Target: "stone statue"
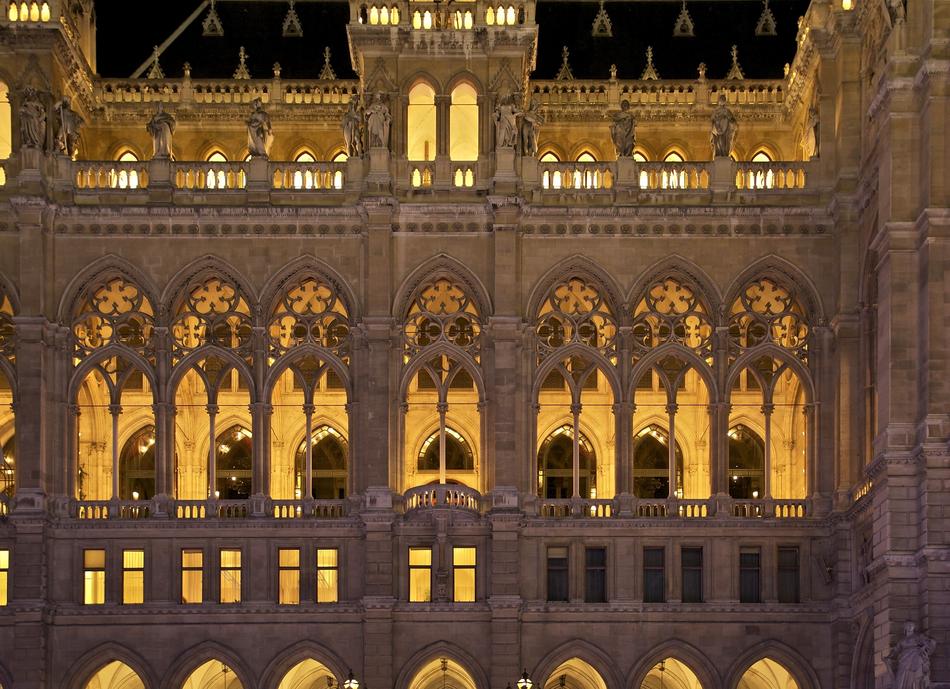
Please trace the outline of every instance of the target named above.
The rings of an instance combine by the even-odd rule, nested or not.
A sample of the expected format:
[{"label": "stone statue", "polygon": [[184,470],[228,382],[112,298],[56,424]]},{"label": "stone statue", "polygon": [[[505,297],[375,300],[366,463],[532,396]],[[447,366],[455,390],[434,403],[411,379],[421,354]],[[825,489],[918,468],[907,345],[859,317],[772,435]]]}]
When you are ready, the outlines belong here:
[{"label": "stone statue", "polygon": [[916,632],[916,626],[912,621],[904,624],[904,636],[885,658],[887,666],[893,677],[892,689],[927,689],[930,685],[930,657],[936,647],[936,641],[927,635]]},{"label": "stone statue", "polygon": [[391,121],[391,115],[388,107],[383,101],[381,92],[377,92],[374,96],[373,101],[366,111],[367,128],[370,147],[374,147],[389,148],[389,141]]},{"label": "stone statue", "polygon": [[495,108],[494,115],[496,139],[496,149],[505,148],[514,148],[517,143],[518,131],[517,120],[521,113],[517,107],[514,95],[510,94],[501,98]]},{"label": "stone statue", "polygon": [[21,146],[42,149],[46,144],[47,116],[46,109],[34,87],[27,87],[24,92],[23,98],[19,108],[20,142]]},{"label": "stone statue", "polygon": [[58,127],[54,143],[56,152],[72,158],[78,150],[79,131],[84,121],[76,112],[72,110],[70,101],[68,97],[63,97],[61,101],[54,106],[54,110]]},{"label": "stone statue", "polygon": [[260,98],[255,98],[252,102],[252,113],[247,120],[248,144],[249,152],[252,157],[262,157],[267,158],[273,142],[273,136],[271,120],[264,108]]},{"label": "stone statue", "polygon": [[347,156],[351,158],[358,158],[363,156],[363,121],[358,109],[357,98],[354,97],[350,100],[348,108],[343,117],[342,124],[345,145]]},{"label": "stone statue", "polygon": [[153,144],[153,158],[172,158],[172,136],[175,130],[176,122],[173,116],[163,110],[163,105],[159,101],[156,112],[149,121],[146,126],[147,131],[151,135]]},{"label": "stone statue", "polygon": [[528,109],[522,113],[521,135],[522,147],[522,153],[526,156],[536,157],[538,153],[538,134],[540,127],[544,122],[544,118],[540,111],[537,99],[532,98]]},{"label": "stone statue", "polygon": [[726,96],[720,93],[717,105],[712,114],[711,142],[713,158],[728,157],[732,149],[738,127],[736,118],[726,105]]},{"label": "stone statue", "polygon": [[616,153],[617,158],[632,157],[635,144],[635,127],[636,123],[633,114],[630,110],[630,104],[628,100],[623,100],[620,105],[620,111],[611,112],[610,116],[613,121],[610,127],[610,134]]},{"label": "stone statue", "polygon": [[804,159],[809,160],[818,156],[818,112],[816,108],[812,106],[809,110],[803,133],[802,146]]},{"label": "stone statue", "polygon": [[903,23],[906,18],[906,13],[905,0],[887,0],[886,4],[892,21],[892,25],[896,26]]}]

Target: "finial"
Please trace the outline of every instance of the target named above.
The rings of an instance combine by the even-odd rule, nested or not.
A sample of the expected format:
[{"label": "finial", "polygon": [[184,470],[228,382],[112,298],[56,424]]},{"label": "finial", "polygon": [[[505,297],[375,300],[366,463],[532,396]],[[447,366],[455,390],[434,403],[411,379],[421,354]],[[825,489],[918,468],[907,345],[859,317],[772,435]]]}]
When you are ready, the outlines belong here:
[{"label": "finial", "polygon": [[282,35],[285,37],[303,37],[303,29],[295,9],[295,0],[289,0],[289,8],[284,20],[282,28]]},{"label": "finial", "polygon": [[591,35],[594,37],[612,37],[612,23],[605,9],[604,0],[600,0],[599,10],[593,22]]},{"label": "finial", "polygon": [[209,11],[202,23],[202,35],[219,37],[224,35],[223,27],[219,16],[216,10],[216,0],[211,0]]},{"label": "finial", "polygon": [[331,64],[331,52],[329,46],[325,46],[324,53],[324,64],[318,77],[321,80],[334,80],[337,78]]},{"label": "finial", "polygon": [[569,51],[566,45],[562,47],[562,63],[559,71],[556,77],[557,80],[575,80],[569,64]]},{"label": "finial", "polygon": [[744,79],[744,76],[738,61],[738,50],[736,45],[734,44],[731,48],[732,65],[726,77],[727,80],[740,80]]},{"label": "finial", "polygon": [[655,68],[653,61],[653,53],[652,46],[647,46],[646,53],[647,64],[641,76],[641,80],[657,80],[660,78]]},{"label": "finial", "polygon": [[232,77],[237,80],[246,79],[250,79],[250,75],[246,63],[247,55],[244,46],[240,46],[239,53],[239,65]]},{"label": "finial", "polygon": [[755,36],[777,36],[777,26],[775,18],[769,7],[769,0],[764,0],[763,9],[755,29]]},{"label": "finial", "polygon": [[686,2],[687,1],[683,0],[682,7],[680,12],[674,24],[673,37],[694,37],[694,23],[687,9]]},{"label": "finial", "polygon": [[164,79],[165,76],[159,63],[160,52],[157,45],[153,47],[152,60],[152,64],[147,76],[148,79]]},{"label": "finial", "polygon": [[274,79],[280,79],[282,68],[279,62],[275,62],[272,67],[273,75]]}]

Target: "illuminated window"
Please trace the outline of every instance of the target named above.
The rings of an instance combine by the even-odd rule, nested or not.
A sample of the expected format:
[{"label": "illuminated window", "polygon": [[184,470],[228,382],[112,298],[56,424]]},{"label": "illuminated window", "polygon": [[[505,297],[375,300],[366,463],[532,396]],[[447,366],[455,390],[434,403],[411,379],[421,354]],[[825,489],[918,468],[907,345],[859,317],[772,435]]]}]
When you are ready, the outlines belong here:
[{"label": "illuminated window", "polygon": [[639,151],[634,151],[633,156],[634,160],[638,162],[647,162],[647,158],[646,157],[643,153]]},{"label": "illuminated window", "polygon": [[121,451],[119,459],[119,497],[124,500],[149,500],[155,495],[155,427],[150,425],[143,428],[127,440]]},{"label": "illuminated window", "polygon": [[334,603],[339,601],[339,558],[337,549],[317,549],[317,594],[316,598],[318,603]]},{"label": "illuminated window", "polygon": [[251,493],[252,463],[252,448],[251,431],[236,424],[216,437],[216,496],[222,499],[248,499]]},{"label": "illuminated window", "polygon": [[[568,499],[572,497],[574,488],[574,476],[573,465],[575,435],[573,425],[564,425],[550,434],[541,445],[538,455],[539,479],[539,495],[549,499]],[[596,497],[596,453],[588,438],[579,431],[576,435],[578,454],[578,494],[583,497]]]},{"label": "illuminated window", "polygon": [[[669,465],[670,460],[669,437],[667,430],[654,424],[643,428],[634,438],[634,493],[637,497],[645,499],[664,499],[669,497],[670,480]],[[683,486],[683,455],[678,442],[674,447],[674,455],[676,466],[676,486]],[[652,372],[647,372],[644,377],[649,382],[652,390]]]},{"label": "illuminated window", "polygon": [[436,152],[436,117],[435,92],[428,84],[420,82],[414,85],[409,92],[409,100],[407,117],[408,123],[408,146],[407,155],[409,161],[430,161],[434,159]]},{"label": "illuminated window", "polygon": [[548,151],[542,155],[539,159],[540,162],[560,162],[559,158],[553,151]]},{"label": "illuminated window", "polygon": [[478,157],[478,116],[477,93],[469,83],[461,83],[451,92],[450,119],[450,161],[476,161]]},{"label": "illuminated window", "polygon": [[241,599],[241,551],[236,549],[222,549],[220,553],[220,582],[219,603],[239,603]]},{"label": "illuminated window", "polygon": [[675,162],[673,163],[685,162],[685,160],[681,154],[675,151],[670,151],[664,158],[664,162]]},{"label": "illuminated window", "polygon": [[588,151],[583,151],[577,158],[577,162],[596,162],[596,159],[593,154]]},{"label": "illuminated window", "polygon": [[752,162],[773,162],[771,157],[765,150],[759,150],[752,158]]},{"label": "illuminated window", "polygon": [[453,547],[453,598],[455,602],[474,602],[476,598],[476,547]]},{"label": "illuminated window", "polygon": [[197,604],[203,602],[203,550],[182,550],[181,555],[181,602],[185,604]]},{"label": "illuminated window", "polygon": [[[347,442],[337,430],[327,425],[321,425],[311,434],[311,496],[317,499],[343,499],[346,494],[347,472]],[[304,438],[297,450],[295,461],[295,488],[300,490],[302,495],[306,495],[306,461],[307,439]]]},{"label": "illuminated window", "polygon": [[729,441],[729,493],[731,497],[738,499],[756,499],[765,497],[764,487],[765,461],[765,444],[756,432],[741,424],[730,429],[728,433]]},{"label": "illuminated window", "polygon": [[215,150],[207,156],[206,161],[209,162],[228,162],[228,159],[224,153],[218,150]]},{"label": "illuminated window", "polygon": [[283,605],[295,605],[300,603],[300,549],[278,549],[278,602]]},{"label": "illuminated window", "polygon": [[8,602],[9,570],[10,566],[10,551],[5,549],[0,551],[0,607],[6,606]]},{"label": "illuminated window", "polygon": [[417,465],[417,471],[439,471],[442,465],[448,471],[474,471],[474,461],[472,449],[463,436],[452,428],[445,427],[445,446],[444,459],[441,452],[439,432],[433,433],[423,444],[420,450]]},{"label": "illuminated window", "polygon": [[[664,169],[661,174],[661,187],[665,189],[683,189],[687,187],[687,175],[685,170],[673,171]],[[664,157],[664,162],[671,163],[681,163],[685,162],[684,157],[679,153],[675,151],[671,151]]]},{"label": "illuminated window", "polygon": [[409,548],[409,602],[431,602],[431,576],[432,554],[431,548]]},{"label": "illuminated window", "polygon": [[105,564],[105,550],[99,549],[89,549],[83,551],[84,576],[84,594],[83,601],[85,605],[100,605],[105,603],[105,581],[106,577]]},{"label": "illuminated window", "polygon": [[305,150],[297,155],[294,160],[296,162],[309,163],[316,162],[316,158],[314,156],[311,152]]},{"label": "illuminated window", "polygon": [[123,550],[123,589],[122,600],[123,604],[144,604],[144,550]]},{"label": "illuminated window", "polygon": [[[0,159],[8,159],[12,151],[12,114],[9,96],[9,89],[6,83],[0,81]],[[0,184],[5,183],[5,176],[0,172]]]}]

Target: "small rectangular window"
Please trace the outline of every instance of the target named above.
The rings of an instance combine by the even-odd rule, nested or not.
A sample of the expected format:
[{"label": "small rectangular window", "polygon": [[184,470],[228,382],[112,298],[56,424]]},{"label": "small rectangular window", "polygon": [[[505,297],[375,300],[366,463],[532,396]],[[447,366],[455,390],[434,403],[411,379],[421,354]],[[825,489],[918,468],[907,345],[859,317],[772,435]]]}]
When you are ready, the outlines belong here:
[{"label": "small rectangular window", "polygon": [[105,550],[99,549],[89,549],[83,551],[84,578],[84,605],[100,605],[105,603],[105,579],[106,575],[105,566]]},{"label": "small rectangular window", "polygon": [[658,603],[666,601],[665,558],[665,549],[661,547],[644,547],[643,552],[643,568],[644,602]]},{"label": "small rectangular window", "polygon": [[0,552],[0,607],[8,605],[8,592],[9,580],[10,558],[10,551],[3,548]]},{"label": "small rectangular window", "polygon": [[550,547],[547,551],[547,601],[569,601],[569,582],[568,547]]},{"label": "small rectangular window", "polygon": [[409,586],[409,602],[427,602],[431,600],[431,559],[432,555],[431,548],[409,548],[409,573],[410,577]]},{"label": "small rectangular window", "polygon": [[455,602],[474,602],[476,598],[476,547],[453,547],[453,593]]},{"label": "small rectangular window", "polygon": [[284,605],[295,605],[300,603],[300,550],[295,549],[278,549],[278,603]]},{"label": "small rectangular window", "polygon": [[123,550],[123,584],[122,603],[127,605],[144,603],[144,577],[145,573],[144,550]]},{"label": "small rectangular window", "polygon": [[219,603],[239,603],[241,599],[241,549],[221,549],[220,554],[220,580]]},{"label": "small rectangular window", "polygon": [[740,603],[761,603],[760,562],[760,548],[741,548],[740,553]]},{"label": "small rectangular window", "polygon": [[703,602],[703,549],[699,547],[683,547],[681,551],[682,586],[682,603],[698,603]]},{"label": "small rectangular window", "polygon": [[585,553],[585,602],[592,603],[606,602],[606,548],[599,547],[597,548],[586,548]]},{"label": "small rectangular window", "polygon": [[798,547],[778,547],[778,599],[780,603],[800,603],[799,551]]},{"label": "small rectangular window", "polygon": [[338,549],[317,549],[317,603],[334,603],[339,601],[339,578]]},{"label": "small rectangular window", "polygon": [[202,603],[203,599],[203,550],[181,550],[181,603],[186,604],[193,604]]}]

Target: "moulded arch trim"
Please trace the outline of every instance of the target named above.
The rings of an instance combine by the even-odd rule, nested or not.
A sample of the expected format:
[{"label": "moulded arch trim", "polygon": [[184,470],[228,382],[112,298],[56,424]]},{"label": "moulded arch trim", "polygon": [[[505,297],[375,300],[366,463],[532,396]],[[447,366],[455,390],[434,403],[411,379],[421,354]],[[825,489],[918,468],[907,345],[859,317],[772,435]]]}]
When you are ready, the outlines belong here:
[{"label": "moulded arch trim", "polygon": [[441,341],[422,350],[416,354],[405,368],[400,381],[399,390],[399,401],[407,399],[409,386],[413,378],[434,356],[445,355],[458,362],[472,377],[476,387],[476,391],[480,403],[484,403],[486,398],[485,383],[481,372],[481,368],[469,354],[453,345]]},{"label": "moulded arch trim", "polygon": [[[84,689],[86,685],[98,671],[108,664],[115,661],[121,662],[133,670],[143,683],[146,689],[156,689],[160,686],[156,675],[147,661],[135,652],[121,644],[110,641],[95,647],[83,655],[79,660],[72,664],[69,678],[63,686],[67,689]],[[4,671],[0,667],[0,680]],[[3,684],[4,688],[13,685]]]},{"label": "moulded arch trim", "polygon": [[[311,431],[313,432],[322,427],[327,427],[333,429],[345,443],[348,451],[350,443],[348,432],[344,424],[341,424],[339,419],[333,418],[324,413],[319,414],[315,413],[312,419]],[[293,439],[288,445],[295,456],[299,448],[304,444],[306,437],[306,420],[301,420],[293,425],[287,436]],[[349,454],[347,457],[347,472],[349,469]]]},{"label": "moulded arch trim", "polygon": [[281,651],[266,667],[262,673],[262,679],[261,688],[266,689],[278,689],[283,678],[298,664],[306,660],[311,659],[322,664],[328,668],[334,676],[340,685],[345,678],[347,665],[332,650],[314,641],[306,640],[297,643]]},{"label": "moulded arch trim", "polygon": [[769,156],[772,162],[783,160],[780,148],[772,141],[761,141],[748,148],[749,153],[748,156],[749,162],[756,155],[761,152]]},{"label": "moulded arch trim", "polygon": [[741,371],[746,368],[750,370],[759,382],[763,391],[767,391],[770,399],[773,391],[754,369],[754,361],[765,356],[771,357],[790,368],[799,379],[806,393],[805,404],[811,404],[817,402],[816,391],[814,383],[808,370],[801,362],[787,351],[774,344],[769,343],[749,349],[740,356],[731,367],[727,376],[725,392],[723,402],[730,402],[732,389],[735,380]]},{"label": "moulded arch trim", "polygon": [[695,369],[705,383],[710,403],[714,403],[720,399],[719,390],[712,372],[707,363],[690,350],[677,343],[666,343],[652,350],[632,367],[628,384],[628,392],[630,400],[635,400],[636,390],[636,385],[642,375],[651,369],[663,358],[669,355],[682,359],[689,368]]},{"label": "moulded arch trim", "polygon": [[156,400],[157,384],[155,374],[151,365],[137,352],[122,344],[111,344],[98,350],[87,358],[73,371],[68,388],[68,400],[74,400],[85,379],[95,367],[112,357],[121,357],[133,364],[136,369],[141,371],[148,379],[152,392],[153,404]]},{"label": "moulded arch trim", "polygon": [[[473,88],[476,92],[477,97],[483,97],[485,93],[485,87],[475,74],[467,70],[463,70],[451,76],[447,81],[445,85],[445,94],[450,96],[456,87],[463,83],[466,83]],[[455,6],[463,10],[467,8],[461,7]]]},{"label": "moulded arch trim", "polygon": [[682,157],[685,162],[695,161],[696,159],[692,154],[688,145],[683,140],[674,140],[666,145],[662,150],[662,154],[656,159],[660,162],[664,162],[670,154],[675,153]]},{"label": "moulded arch trim", "polygon": [[343,143],[338,143],[330,146],[326,149],[322,161],[327,162],[333,162],[336,157],[341,154],[347,155],[346,149]]},{"label": "moulded arch trim", "polygon": [[299,140],[288,147],[289,155],[288,161],[296,161],[299,156],[305,153],[310,154],[315,160],[319,161],[320,159],[316,148],[310,141],[304,140]]},{"label": "moulded arch trim", "polygon": [[618,326],[626,320],[623,310],[623,293],[619,285],[611,275],[589,258],[580,254],[574,254],[563,259],[547,270],[536,282],[530,293],[527,301],[528,307],[527,315],[531,324],[536,324],[537,316],[543,301],[557,283],[567,278],[575,276],[583,277],[595,283],[600,288]]},{"label": "moulded arch trim", "polygon": [[257,685],[252,679],[254,677],[247,665],[242,661],[240,656],[229,648],[215,641],[206,641],[180,654],[169,664],[169,668],[162,683],[162,689],[181,689],[185,680],[197,669],[206,662],[216,660],[223,663],[234,671],[244,689],[254,689]]},{"label": "moulded arch trim", "polygon": [[118,162],[121,155],[126,152],[132,153],[136,158],[138,162],[146,163],[144,151],[137,145],[129,141],[122,141],[110,147],[108,156],[111,161]]},{"label": "moulded arch trim", "polygon": [[563,148],[559,145],[553,142],[545,142],[539,146],[538,153],[538,157],[539,161],[546,154],[551,153],[556,156],[559,162],[563,162],[568,158]]},{"label": "moulded arch trim", "polygon": [[755,261],[737,275],[725,291],[722,306],[722,321],[727,322],[729,318],[729,311],[745,286],[756,278],[777,275],[786,283],[795,290],[806,312],[805,316],[811,326],[825,324],[824,311],[817,287],[808,275],[786,259],[774,254],[769,254]]},{"label": "moulded arch trim", "polygon": [[252,322],[257,325],[260,310],[257,292],[253,288],[251,284],[241,272],[229,262],[214,255],[207,254],[192,261],[180,269],[169,281],[161,297],[161,303],[169,321],[173,321],[177,313],[177,308],[183,299],[184,292],[193,279],[206,275],[210,277],[216,275],[221,275],[233,281],[245,298],[249,309]]},{"label": "moulded arch trim", "polygon": [[293,365],[307,356],[312,355],[325,364],[338,375],[343,383],[348,403],[352,397],[351,381],[348,367],[333,354],[326,350],[310,344],[306,344],[292,349],[289,353],[282,356],[269,368],[264,384],[262,398],[268,401],[272,398],[273,392],[282,375]]},{"label": "moulded arch trim", "polygon": [[261,291],[260,301],[262,310],[266,307],[267,311],[263,313],[263,319],[268,320],[272,311],[287,284],[298,278],[311,276],[328,283],[336,289],[346,308],[351,328],[359,319],[359,302],[346,280],[331,266],[312,254],[304,254],[288,262],[269,278]]},{"label": "moulded arch trim", "polygon": [[[178,386],[188,370],[192,369],[197,363],[210,356],[215,356],[224,360],[237,370],[239,374],[244,378],[248,386],[250,402],[258,401],[255,381],[251,371],[245,361],[232,351],[213,346],[204,346],[192,351],[175,365],[171,372],[166,388],[164,399],[174,401]],[[207,381],[201,373],[202,382],[207,386]]]},{"label": "moulded arch trim", "polygon": [[394,685],[395,689],[410,689],[411,683],[421,668],[433,660],[443,657],[453,661],[464,669],[474,681],[475,686],[479,689],[488,689],[490,685],[488,676],[474,656],[458,646],[449,642],[440,641],[431,644],[418,651],[407,661],[403,665]]},{"label": "moulded arch trim", "polygon": [[408,103],[409,92],[419,83],[424,83],[434,91],[434,96],[438,96],[439,94],[443,93],[441,84],[438,79],[429,72],[424,70],[417,70],[403,81],[403,92]]},{"label": "moulded arch trim", "polygon": [[607,689],[623,689],[622,677],[612,658],[597,646],[583,639],[575,638],[560,645],[547,654],[533,669],[531,676],[538,680],[538,685],[543,688],[550,676],[559,665],[569,660],[576,658],[590,665],[606,684]]},{"label": "moulded arch trim", "polygon": [[549,353],[535,371],[535,378],[532,388],[532,400],[537,400],[541,391],[541,387],[548,374],[562,362],[569,357],[576,355],[593,360],[594,366],[606,376],[614,397],[614,404],[622,399],[622,385],[619,379],[616,367],[598,351],[586,345],[574,342]]},{"label": "moulded arch trim", "polygon": [[13,308],[14,316],[19,315],[20,305],[19,294],[13,282],[4,275],[6,274],[0,273],[0,289],[10,300],[12,308]]},{"label": "moulded arch trim", "polygon": [[721,294],[715,283],[705,271],[696,263],[678,254],[671,254],[653,263],[636,280],[627,294],[626,302],[631,315],[645,295],[646,290],[652,282],[666,274],[681,274],[696,285],[701,291],[699,297],[707,309],[707,314],[712,324],[716,324],[722,298]]},{"label": "moulded arch trim", "polygon": [[[433,436],[438,435],[440,427],[438,419],[434,419],[419,428],[423,429],[414,435],[412,439],[406,442],[406,448],[411,450],[407,455],[407,468],[412,465],[416,477],[420,475],[417,464],[421,451],[426,440]],[[447,471],[468,471],[479,472],[481,467],[480,450],[479,444],[474,441],[479,433],[479,428],[472,429],[463,424],[454,422],[458,419],[450,418],[451,412],[451,406],[446,419],[446,428],[450,429],[462,437],[471,452],[473,461],[473,470],[457,470],[447,469]],[[477,482],[481,482],[480,477]]]},{"label": "moulded arch trim", "polygon": [[577,162],[578,158],[581,154],[586,152],[592,155],[597,162],[604,162],[604,157],[599,145],[588,139],[583,139],[571,146],[571,154],[568,162]]},{"label": "moulded arch trim", "polygon": [[781,664],[797,682],[800,689],[821,689],[817,674],[806,658],[792,648],[781,642],[773,639],[767,639],[755,645],[739,656],[731,665],[725,676],[728,680],[723,684],[724,689],[737,689],[739,681],[748,669],[760,660],[769,659]]},{"label": "moulded arch trim", "polygon": [[12,400],[15,405],[18,399],[17,390],[16,370],[5,357],[0,357],[0,372],[5,378],[10,386],[11,390]]},{"label": "moulded arch trim", "polygon": [[77,273],[67,285],[62,294],[56,315],[59,322],[71,325],[73,317],[81,299],[85,298],[87,287],[112,275],[120,276],[136,285],[150,302],[154,313],[155,321],[159,320],[162,303],[157,289],[150,279],[137,267],[123,257],[110,253],[95,260]]},{"label": "moulded arch trim", "polygon": [[445,253],[440,253],[423,261],[406,276],[395,293],[392,314],[398,323],[403,324],[414,299],[423,285],[442,276],[461,284],[470,298],[475,301],[479,319],[483,322],[492,314],[492,301],[483,281],[459,260]]},{"label": "moulded arch trim", "polygon": [[666,658],[672,658],[684,664],[695,674],[701,685],[702,689],[722,689],[722,680],[714,665],[702,651],[685,641],[674,639],[662,643],[645,653],[631,671],[626,685],[627,689],[640,689],[644,680],[654,666]]},{"label": "moulded arch trim", "polygon": [[213,153],[221,153],[229,162],[242,159],[233,157],[229,153],[227,147],[217,141],[210,141],[204,143],[198,148],[199,154],[197,158],[202,164],[209,162],[208,159]]},{"label": "moulded arch trim", "polygon": [[645,157],[647,162],[654,162],[657,160],[655,150],[643,143],[638,142],[634,148],[634,154],[639,153]]}]

